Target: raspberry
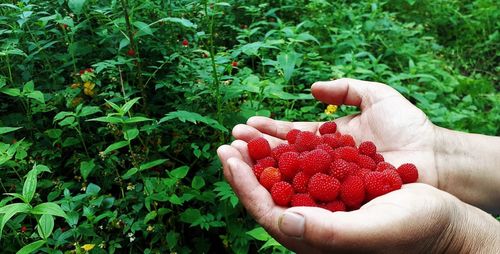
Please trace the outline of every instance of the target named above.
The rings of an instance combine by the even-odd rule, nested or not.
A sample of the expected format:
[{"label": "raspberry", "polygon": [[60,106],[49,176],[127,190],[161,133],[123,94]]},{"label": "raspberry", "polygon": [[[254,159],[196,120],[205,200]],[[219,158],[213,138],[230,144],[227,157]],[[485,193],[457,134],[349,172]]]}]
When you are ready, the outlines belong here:
[{"label": "raspberry", "polygon": [[340,138],[342,145],[342,146],[346,146],[355,147],[355,143],[354,139],[351,135],[345,134],[347,135],[342,135]]},{"label": "raspberry", "polygon": [[391,187],[391,191],[400,189],[401,188],[403,183],[401,178],[398,173],[394,170],[389,169],[389,170],[382,171],[385,177],[387,182],[390,186]]},{"label": "raspberry", "polygon": [[288,206],[291,200],[294,193],[292,186],[287,182],[283,181],[281,181],[274,184],[271,189],[271,195],[273,200],[277,205],[282,206]]},{"label": "raspberry", "polygon": [[292,207],[299,206],[303,206],[316,207],[317,205],[316,203],[309,194],[300,193],[294,195],[291,200],[291,205]]},{"label": "raspberry", "polygon": [[262,166],[264,165],[259,164],[255,164],[252,169],[253,169],[254,175],[255,175],[257,179],[259,179],[261,174],[264,170],[266,167]]},{"label": "raspberry", "polygon": [[391,186],[387,183],[386,178],[382,172],[375,172],[373,171],[366,174],[364,179],[365,187],[368,199],[369,200],[373,199],[377,197],[385,194],[391,191]]},{"label": "raspberry", "polygon": [[342,146],[342,142],[341,139],[334,134],[326,134],[321,137],[323,143],[328,145],[334,149]]},{"label": "raspberry", "polygon": [[328,145],[326,144],[321,144],[317,146],[316,149],[320,149],[325,151],[331,156],[333,156],[335,152],[333,151],[335,150]]},{"label": "raspberry", "polygon": [[271,150],[270,146],[268,142],[265,138],[261,137],[252,140],[247,144],[249,154],[251,158],[255,161],[259,160],[271,155]]},{"label": "raspberry", "polygon": [[271,152],[273,157],[277,160],[279,160],[279,158],[283,153],[290,152],[297,152],[297,150],[294,145],[286,144],[281,144],[274,148],[273,148]]},{"label": "raspberry", "polygon": [[265,168],[270,167],[276,167],[277,165],[276,161],[273,157],[269,156],[262,159],[258,160],[256,164],[260,164],[261,165]]},{"label": "raspberry", "polygon": [[410,163],[406,163],[401,165],[400,165],[397,170],[397,172],[401,178],[404,184],[405,183],[413,183],[417,181],[418,177],[418,171],[415,165]]},{"label": "raspberry", "polygon": [[377,164],[375,171],[379,171],[392,170],[396,170],[396,168],[391,164],[387,162],[381,162]]},{"label": "raspberry", "polygon": [[313,133],[308,131],[306,131],[298,133],[296,138],[295,143],[297,150],[301,152],[313,150],[315,147],[321,143],[321,139]]},{"label": "raspberry", "polygon": [[129,49],[127,52],[128,55],[130,56],[134,56],[135,54],[135,50],[133,49]]},{"label": "raspberry", "polygon": [[329,167],[331,162],[331,158],[329,154],[323,150],[317,149],[315,149],[303,155],[300,159],[300,164],[302,169],[304,173],[309,175],[313,175],[316,173],[322,172],[326,172],[327,171]]},{"label": "raspberry", "polygon": [[375,153],[372,157],[371,155],[372,159],[376,162],[375,163],[379,164],[377,163],[383,162],[385,161],[384,157],[379,153]]},{"label": "raspberry", "polygon": [[286,138],[289,144],[294,144],[296,141],[297,136],[301,131],[297,129],[293,129],[287,133]]},{"label": "raspberry", "polygon": [[360,177],[361,177],[363,180],[366,175],[367,174],[371,172],[372,172],[372,171],[366,168],[357,168],[359,169],[352,174],[352,175]]},{"label": "raspberry", "polygon": [[346,147],[341,147],[336,149],[336,150],[339,154],[340,158],[341,158],[349,162],[357,162],[358,160],[359,155],[358,150],[354,147],[348,146]]},{"label": "raspberry", "polygon": [[321,205],[321,207],[328,210],[333,212],[342,211],[346,211],[346,209],[345,205],[342,201],[338,200],[337,200]]},{"label": "raspberry", "polygon": [[369,156],[373,156],[376,152],[376,147],[373,142],[369,141],[365,141],[361,143],[358,148],[360,153]]},{"label": "raspberry", "polygon": [[189,43],[190,42],[186,39],[185,38],[182,42],[182,45],[185,47],[187,47]]},{"label": "raspberry", "polygon": [[303,193],[307,192],[307,187],[310,177],[303,172],[301,171],[302,172],[298,172],[293,179],[292,183],[293,189],[294,187],[295,192],[299,193]]},{"label": "raspberry", "polygon": [[282,181],[282,177],[281,174],[277,168],[271,167],[269,167],[264,169],[260,175],[259,181],[266,189],[270,190],[275,183]]},{"label": "raspberry", "polygon": [[232,67],[237,67],[238,66],[238,62],[236,61],[232,61],[231,64]]},{"label": "raspberry", "polygon": [[335,200],[338,194],[340,188],[340,184],[338,180],[328,175],[322,173],[318,173],[313,175],[309,181],[308,186],[308,191],[311,196],[314,200],[320,201],[327,202]]},{"label": "raspberry", "polygon": [[350,166],[349,163],[342,159],[335,159],[330,165],[330,169],[329,171],[330,175],[334,177],[340,181],[344,179],[348,174],[350,170]]},{"label": "raspberry", "polygon": [[278,163],[278,167],[280,171],[284,178],[290,180],[294,177],[298,170],[300,170],[300,166],[299,153],[295,152],[285,152],[287,153],[283,153],[279,159]]},{"label": "raspberry", "polygon": [[357,164],[362,168],[367,168],[374,171],[377,166],[374,160],[368,156],[362,154],[358,156],[358,159]]},{"label": "raspberry", "polygon": [[356,209],[360,207],[365,198],[365,191],[364,182],[362,178],[357,176],[349,176],[341,183],[340,194],[340,198],[347,206],[351,208]]},{"label": "raspberry", "polygon": [[330,122],[326,122],[324,123],[319,127],[319,131],[321,135],[330,134],[335,133],[337,129],[337,124],[335,122],[331,121]]}]

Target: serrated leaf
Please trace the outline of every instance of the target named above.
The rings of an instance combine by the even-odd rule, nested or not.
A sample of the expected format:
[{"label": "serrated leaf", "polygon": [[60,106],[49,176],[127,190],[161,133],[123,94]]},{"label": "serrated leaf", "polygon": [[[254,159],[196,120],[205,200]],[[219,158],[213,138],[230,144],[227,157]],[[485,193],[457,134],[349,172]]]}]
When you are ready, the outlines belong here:
[{"label": "serrated leaf", "polygon": [[196,124],[199,122],[205,123],[206,124],[213,128],[220,130],[224,132],[228,132],[227,128],[226,128],[217,121],[209,117],[203,116],[197,113],[193,112],[184,111],[180,110],[181,111],[174,111],[169,113],[164,117],[160,119],[159,123],[160,123],[174,119],[177,119],[182,122],[187,122],[185,121],[191,122]]},{"label": "serrated leaf", "polygon": [[82,161],[80,164],[80,171],[81,175],[86,182],[87,178],[91,172],[92,172],[95,167],[95,164],[93,158],[92,160],[86,161]]},{"label": "serrated leaf", "polygon": [[160,20],[161,21],[176,23],[181,25],[187,28],[191,28],[196,29],[197,27],[197,25],[186,19],[180,18],[171,17],[167,17]]},{"label": "serrated leaf", "polygon": [[195,176],[192,181],[191,185],[193,189],[200,190],[204,185],[205,187],[205,182],[203,178],[200,176]]},{"label": "serrated leaf", "polygon": [[41,247],[46,243],[46,240],[40,240],[33,242],[23,247],[16,252],[16,254],[29,254],[37,250]]},{"label": "serrated leaf", "polygon": [[112,144],[105,149],[103,153],[106,154],[115,150],[122,148],[129,145],[128,141],[120,141]]},{"label": "serrated leaf", "polygon": [[60,206],[55,203],[51,202],[47,202],[38,205],[34,207],[31,211],[32,214],[38,214],[42,215],[43,214],[47,214],[55,216],[62,217],[66,219],[67,217],[66,213],[64,212]]},{"label": "serrated leaf", "polygon": [[0,127],[0,135],[11,132],[21,129],[23,127]]},{"label": "serrated leaf", "polygon": [[178,179],[180,179],[184,178],[187,174],[189,170],[189,166],[182,166],[180,167],[175,169],[170,172],[170,175]]}]

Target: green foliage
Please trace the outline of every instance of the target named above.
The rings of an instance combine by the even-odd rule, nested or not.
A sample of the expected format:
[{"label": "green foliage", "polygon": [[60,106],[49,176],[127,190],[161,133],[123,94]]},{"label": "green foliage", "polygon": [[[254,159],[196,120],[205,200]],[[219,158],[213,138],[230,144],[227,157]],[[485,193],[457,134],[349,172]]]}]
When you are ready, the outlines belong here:
[{"label": "green foliage", "polygon": [[230,142],[230,129],[253,115],[271,116],[278,119],[308,121],[326,120],[356,112],[352,107],[341,106],[335,114],[324,111],[325,107],[314,101],[308,88],[314,81],[348,77],[384,82],[392,86],[420,108],[438,125],[464,131],[500,135],[500,96],[498,92],[498,4],[492,0],[411,1],[407,0],[369,1],[226,1],[168,1],[26,0],[0,4],[0,154],[0,187],[6,195],[0,200],[0,243],[4,252],[85,253],[119,253],[127,251],[145,253],[224,253],[287,252],[246,214],[228,183],[224,181],[215,150],[221,144]]}]

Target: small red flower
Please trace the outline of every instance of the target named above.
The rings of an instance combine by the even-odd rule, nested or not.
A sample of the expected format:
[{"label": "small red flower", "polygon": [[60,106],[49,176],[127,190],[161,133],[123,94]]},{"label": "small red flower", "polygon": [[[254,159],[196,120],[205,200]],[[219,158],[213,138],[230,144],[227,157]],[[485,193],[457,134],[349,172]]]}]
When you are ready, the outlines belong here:
[{"label": "small red flower", "polygon": [[231,66],[233,67],[237,67],[238,66],[238,62],[236,61],[232,61]]},{"label": "small red flower", "polygon": [[21,232],[24,233],[27,231],[27,227],[23,225],[21,228]]},{"label": "small red flower", "polygon": [[190,42],[186,39],[185,38],[182,42],[182,45],[185,47],[187,47],[189,43]]},{"label": "small red flower", "polygon": [[129,49],[127,52],[128,55],[130,56],[134,56],[135,54],[135,50],[133,49]]}]

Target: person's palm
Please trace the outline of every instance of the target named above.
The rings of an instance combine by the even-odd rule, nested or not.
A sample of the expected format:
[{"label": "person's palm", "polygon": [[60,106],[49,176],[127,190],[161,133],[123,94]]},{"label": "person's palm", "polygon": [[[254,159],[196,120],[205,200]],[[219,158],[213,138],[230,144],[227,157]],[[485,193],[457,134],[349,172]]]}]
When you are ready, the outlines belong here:
[{"label": "person's palm", "polygon": [[[358,143],[368,140],[375,143],[379,152],[384,156],[385,160],[391,163],[397,167],[402,164],[407,162],[416,164],[419,170],[419,181],[434,186],[438,186],[438,173],[436,169],[434,155],[434,126],[422,111],[415,107],[395,90],[383,84],[349,79],[342,79],[337,81],[316,83],[312,88],[313,95],[319,100],[329,104],[339,105],[343,104],[359,106],[362,112],[359,114],[343,117],[335,120],[340,132],[352,135]],[[264,135],[270,141],[273,146],[286,142],[285,137],[287,132],[292,129],[308,130],[318,134],[318,128],[321,123],[313,122],[290,122],[278,121],[263,117],[253,117],[248,120],[247,125],[239,125],[234,128],[233,133],[234,138],[247,142],[256,137]]]}]

